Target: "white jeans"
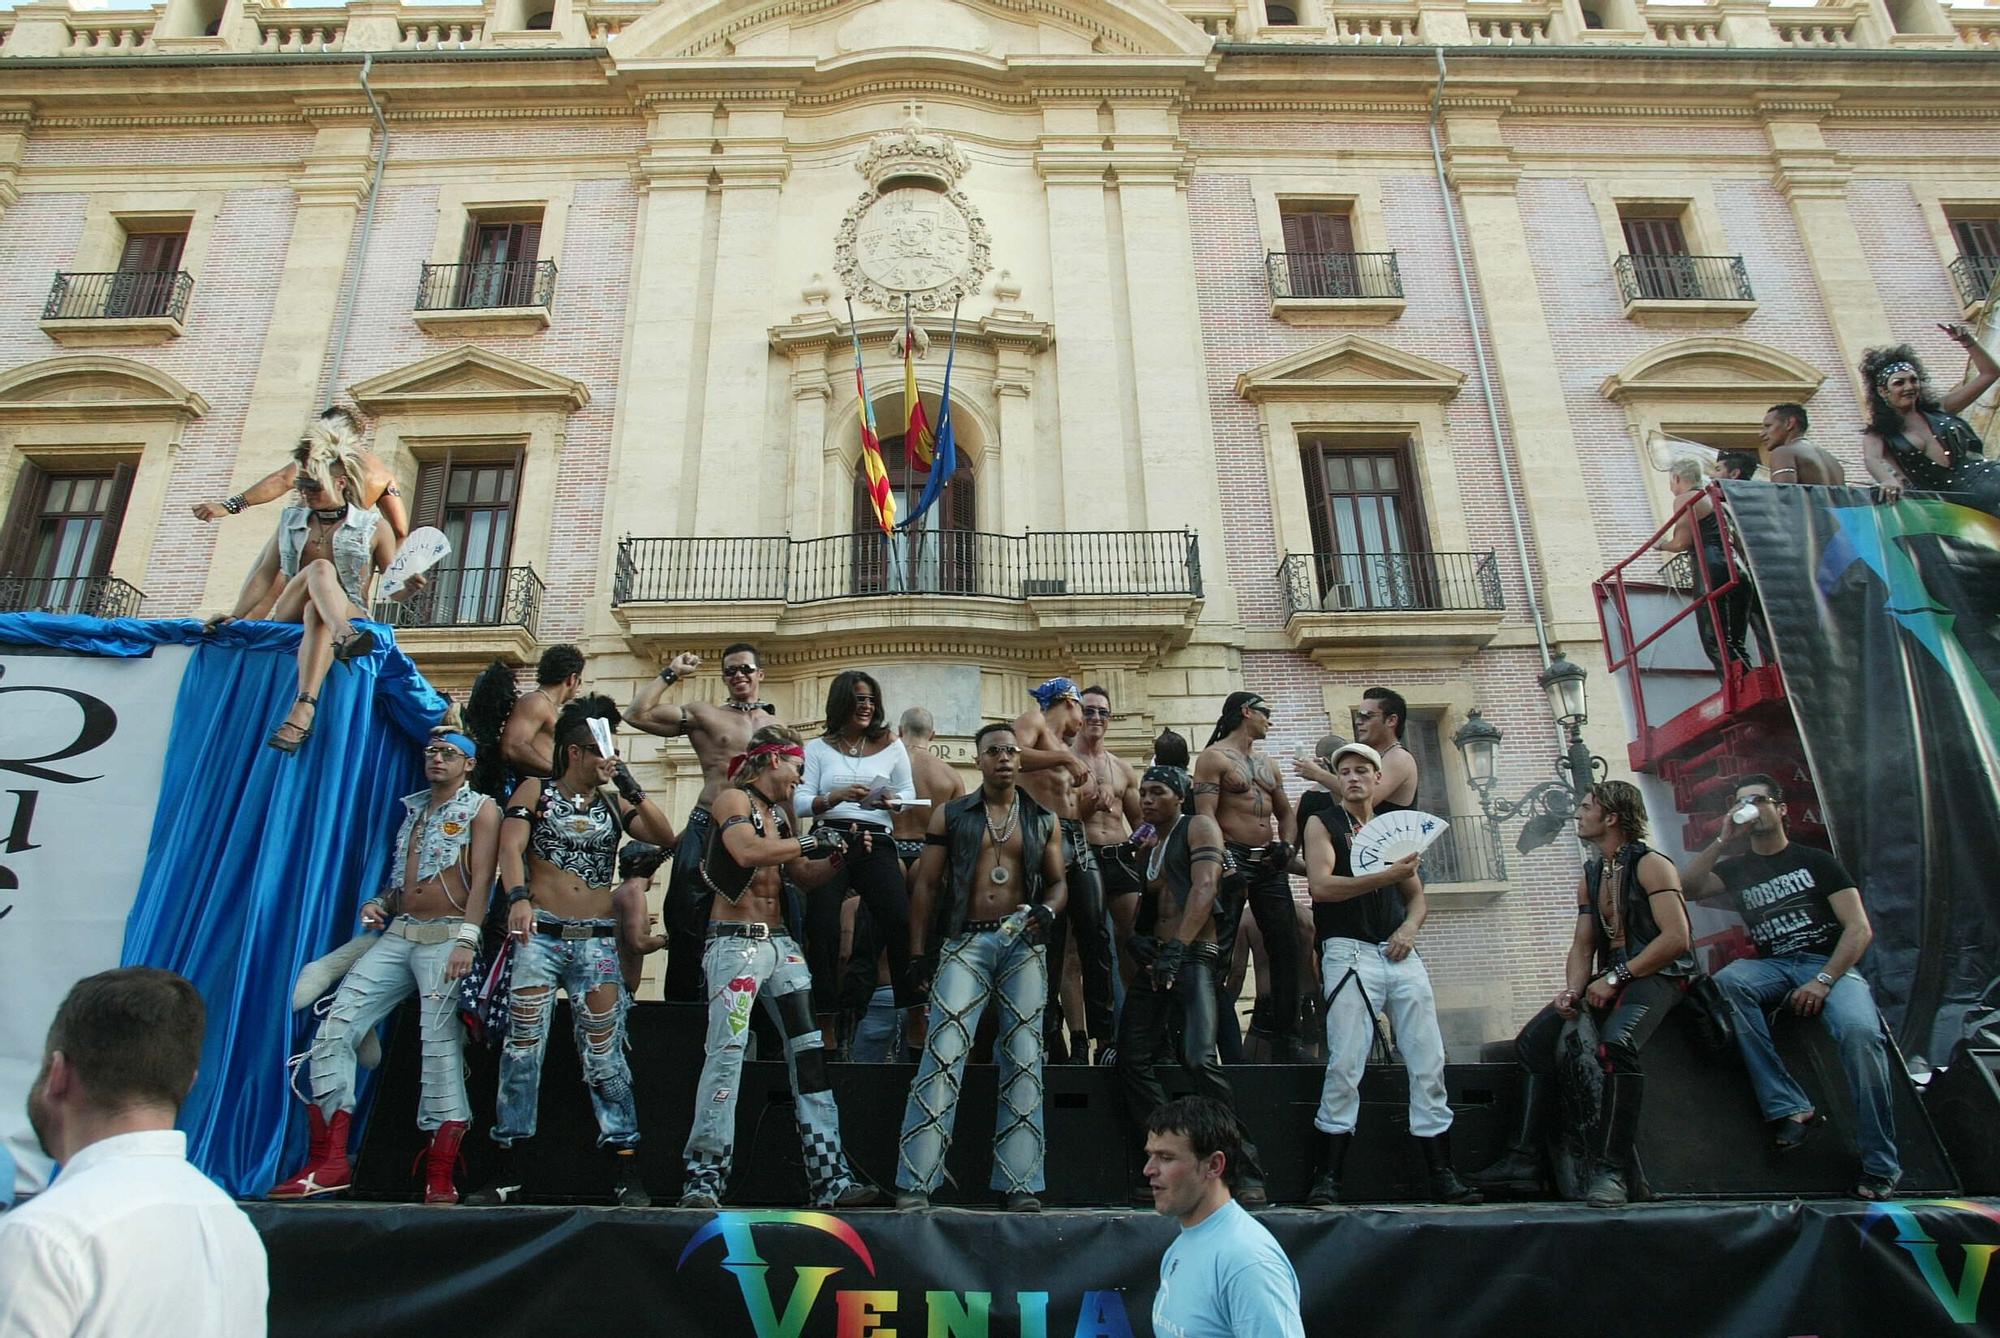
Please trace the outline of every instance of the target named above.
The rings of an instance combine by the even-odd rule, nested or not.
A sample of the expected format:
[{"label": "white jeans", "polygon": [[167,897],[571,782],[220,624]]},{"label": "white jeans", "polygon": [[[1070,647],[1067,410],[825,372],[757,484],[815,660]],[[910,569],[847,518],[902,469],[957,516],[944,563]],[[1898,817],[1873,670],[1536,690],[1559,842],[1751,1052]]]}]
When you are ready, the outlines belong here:
[{"label": "white jeans", "polygon": [[1334,937],[1321,946],[1322,988],[1329,998],[1325,1015],[1328,1061],[1321,1102],[1313,1123],[1322,1133],[1339,1134],[1353,1131],[1359,1111],[1359,1086],[1373,1041],[1375,1012],[1386,1012],[1409,1077],[1409,1131],[1417,1137],[1432,1137],[1447,1131],[1452,1121],[1444,1080],[1444,1051],[1431,984],[1420,958],[1414,951],[1398,963],[1389,961],[1378,944]]}]

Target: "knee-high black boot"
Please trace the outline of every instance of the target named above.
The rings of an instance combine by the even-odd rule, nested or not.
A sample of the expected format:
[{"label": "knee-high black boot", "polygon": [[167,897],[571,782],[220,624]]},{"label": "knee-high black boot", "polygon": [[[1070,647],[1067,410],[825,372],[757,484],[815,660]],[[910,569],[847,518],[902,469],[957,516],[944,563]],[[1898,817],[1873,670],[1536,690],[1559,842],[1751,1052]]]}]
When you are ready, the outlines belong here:
[{"label": "knee-high black boot", "polygon": [[1464,1177],[1467,1183],[1482,1190],[1526,1194],[1546,1192],[1542,1141],[1553,1093],[1553,1079],[1524,1069],[1507,1152],[1491,1164]]},{"label": "knee-high black boot", "polygon": [[1307,1205],[1314,1207],[1331,1207],[1340,1204],[1342,1171],[1353,1136],[1352,1132],[1336,1134],[1315,1131],[1315,1139],[1318,1150],[1318,1165],[1316,1177],[1307,1195]]},{"label": "knee-high black boot", "polygon": [[1587,1203],[1594,1207],[1623,1207],[1628,1201],[1626,1174],[1634,1149],[1643,1088],[1643,1074],[1628,1072],[1614,1072],[1606,1076],[1603,1104],[1598,1122],[1592,1131],[1592,1161]]}]

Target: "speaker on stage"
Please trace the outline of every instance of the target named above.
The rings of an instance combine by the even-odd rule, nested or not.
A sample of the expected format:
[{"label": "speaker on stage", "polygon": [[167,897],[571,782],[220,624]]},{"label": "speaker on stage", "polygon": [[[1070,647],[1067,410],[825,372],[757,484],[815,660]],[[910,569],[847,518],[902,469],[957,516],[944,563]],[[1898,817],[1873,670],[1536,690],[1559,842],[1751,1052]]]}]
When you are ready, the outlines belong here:
[{"label": "speaker on stage", "polygon": [[1966,1193],[1986,1195],[2000,1194],[2000,1093],[2000,1048],[1977,1048],[1961,1042],[1950,1063],[1930,1084],[1925,1103],[1939,1136],[1955,1164]]}]

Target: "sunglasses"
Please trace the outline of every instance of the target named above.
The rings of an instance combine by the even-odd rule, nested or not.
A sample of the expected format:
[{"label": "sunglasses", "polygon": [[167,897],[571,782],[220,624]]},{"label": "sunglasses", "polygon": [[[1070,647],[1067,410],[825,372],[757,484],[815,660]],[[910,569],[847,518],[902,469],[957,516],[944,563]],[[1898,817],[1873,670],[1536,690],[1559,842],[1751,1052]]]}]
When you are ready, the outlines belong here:
[{"label": "sunglasses", "polygon": [[1020,751],[1019,746],[1009,745],[993,745],[983,749],[983,755],[989,757],[1009,757],[1018,755]]},{"label": "sunglasses", "polygon": [[758,666],[738,664],[725,666],[721,669],[721,675],[726,678],[737,677],[749,677],[758,672]]},{"label": "sunglasses", "polygon": [[445,744],[434,744],[423,748],[423,755],[427,758],[461,758],[465,755],[458,748]]},{"label": "sunglasses", "polygon": [[1112,713],[1109,708],[1097,708],[1085,706],[1081,710],[1085,719],[1111,719]]},{"label": "sunglasses", "polygon": [[1270,707],[1263,705],[1250,705],[1243,708],[1246,713],[1256,713],[1268,721],[1273,718]]}]

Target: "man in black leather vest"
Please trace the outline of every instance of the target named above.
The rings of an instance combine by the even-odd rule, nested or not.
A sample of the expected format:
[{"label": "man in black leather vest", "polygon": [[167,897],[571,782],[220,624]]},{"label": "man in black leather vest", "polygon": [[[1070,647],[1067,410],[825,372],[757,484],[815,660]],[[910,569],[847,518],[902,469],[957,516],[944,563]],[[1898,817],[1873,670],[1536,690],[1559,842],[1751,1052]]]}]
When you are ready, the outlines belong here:
[{"label": "man in black leather vest", "polygon": [[1565,987],[1516,1037],[1517,1058],[1522,1067],[1522,1100],[1509,1153],[1467,1180],[1481,1189],[1533,1192],[1542,1189],[1541,1147],[1565,1030],[1586,1008],[1597,1033],[1596,1059],[1603,1076],[1596,1120],[1584,1134],[1589,1166],[1588,1204],[1619,1207],[1627,1202],[1626,1171],[1633,1155],[1643,1084],[1638,1054],[1682,996],[1695,967],[1679,873],[1671,861],[1644,845],[1648,817],[1639,790],[1627,782],[1606,781],[1596,784],[1577,810],[1578,837],[1599,847],[1576,888],[1576,929],[1565,963]]},{"label": "man in black leather vest", "polygon": [[[935,812],[911,886],[910,952],[918,980],[932,976],[925,1051],[909,1096],[899,1147],[898,1208],[925,1208],[944,1171],[967,1054],[989,1000],[1000,1008],[994,1051],[999,1083],[992,1185],[1010,1211],[1039,1211],[1044,1169],[1042,1021],[1049,995],[1046,934],[1066,901],[1064,845],[1056,836],[1056,818],[1015,785],[1021,750],[1011,724],[990,724],[974,737],[983,786]],[[937,944],[935,963],[927,954]]]}]

